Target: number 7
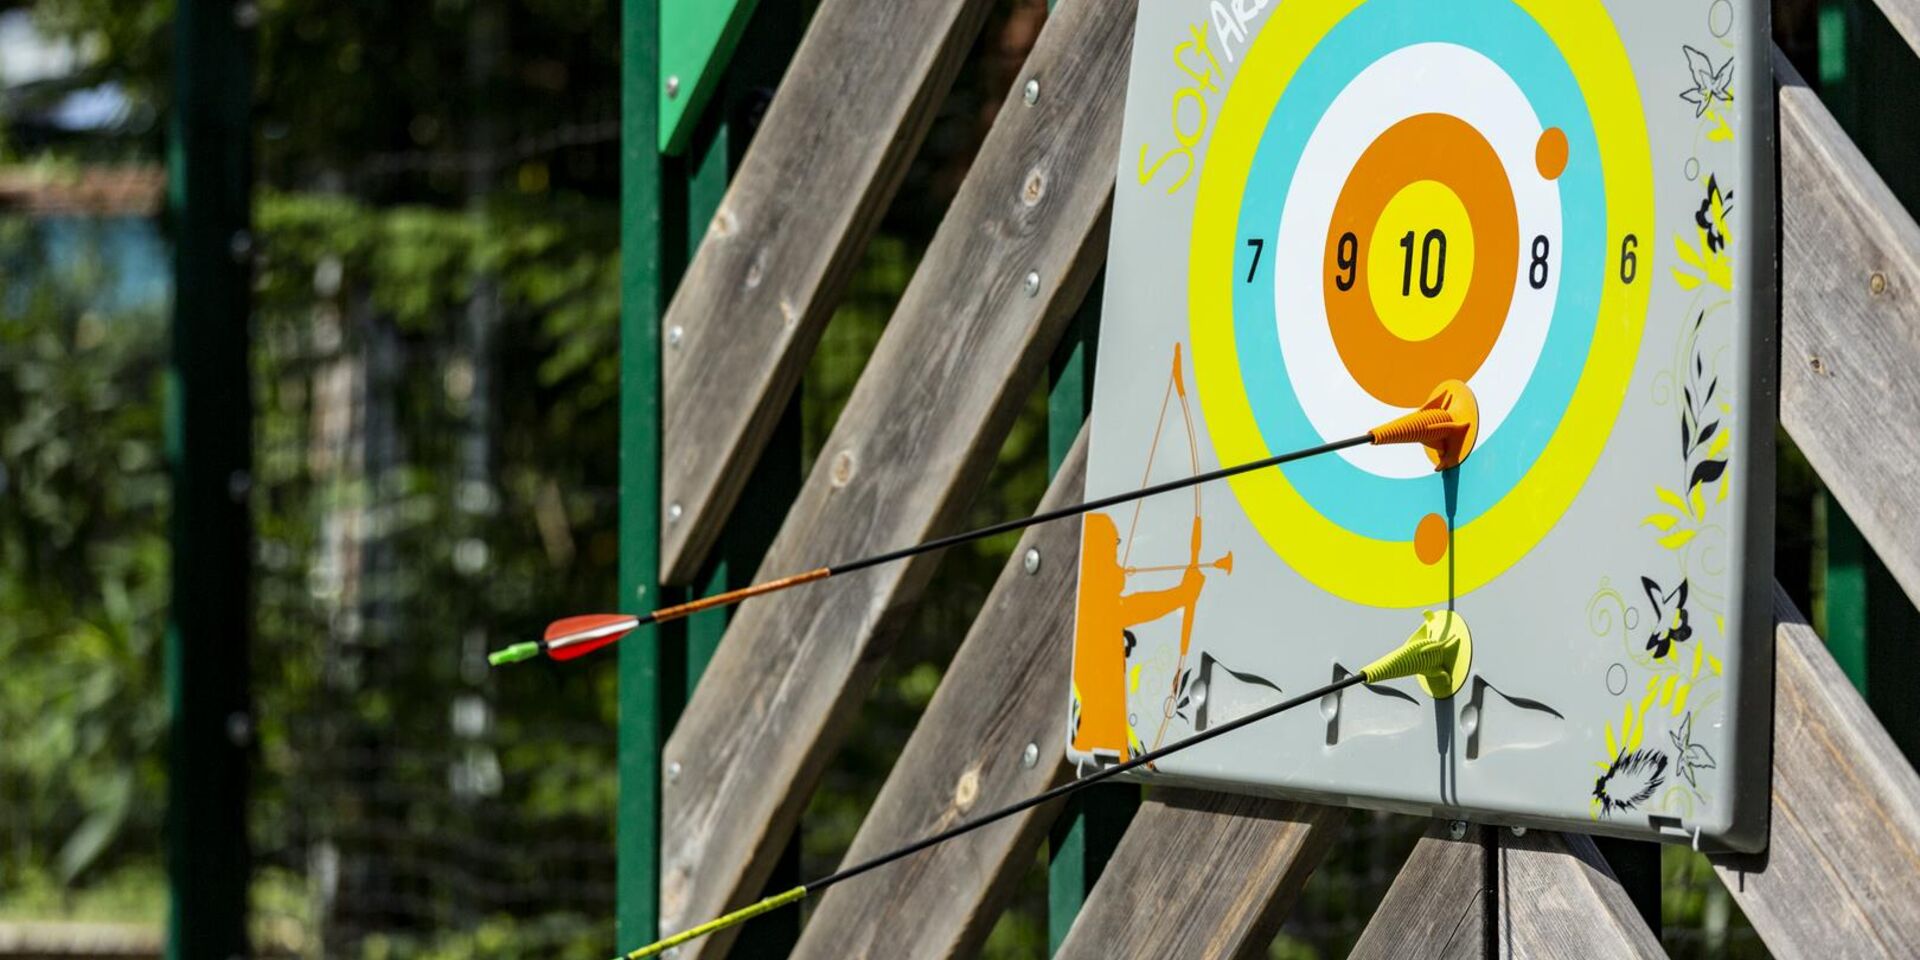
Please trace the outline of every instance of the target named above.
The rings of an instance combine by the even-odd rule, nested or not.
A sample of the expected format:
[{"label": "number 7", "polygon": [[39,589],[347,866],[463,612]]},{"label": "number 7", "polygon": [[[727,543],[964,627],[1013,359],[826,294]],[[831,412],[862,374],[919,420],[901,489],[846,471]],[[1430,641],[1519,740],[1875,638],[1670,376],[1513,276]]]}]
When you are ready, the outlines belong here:
[{"label": "number 7", "polygon": [[1247,283],[1252,283],[1257,272],[1264,246],[1264,240],[1255,238],[1246,241],[1247,245],[1254,248],[1255,252],[1246,280]]}]

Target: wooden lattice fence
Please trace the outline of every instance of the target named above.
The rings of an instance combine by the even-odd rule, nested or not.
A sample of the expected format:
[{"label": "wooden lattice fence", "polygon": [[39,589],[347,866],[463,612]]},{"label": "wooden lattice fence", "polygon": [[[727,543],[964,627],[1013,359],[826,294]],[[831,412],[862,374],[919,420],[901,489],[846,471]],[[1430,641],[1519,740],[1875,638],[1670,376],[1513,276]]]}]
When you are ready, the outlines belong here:
[{"label": "wooden lattice fence", "polygon": [[[986,13],[986,0],[824,0],[665,311],[629,299],[630,385],[658,374],[658,486],[654,503],[630,504],[629,536],[652,536],[629,567],[627,593],[698,583],[849,278]],[[1062,0],[1045,27],[850,399],[759,567],[771,576],[953,530],[1103,264],[1135,0]],[[622,729],[625,790],[658,790],[658,827],[647,794],[623,800],[624,888],[623,941],[630,945],[747,903],[767,884],[821,775],[939,560],[930,557],[746,604],[735,617],[669,737],[638,721]],[[1912,599],[1920,595],[1920,431],[1920,304],[1920,229],[1786,59],[1776,54],[1781,195],[1781,422]],[[1775,955],[1920,957],[1920,781],[1791,602],[1779,592],[1771,846],[1764,856],[1716,860],[1719,875]],[[1067,525],[1029,530],[1009,561],[847,854],[856,859],[1065,780],[1063,713],[1077,539]],[[1159,789],[1142,807],[1060,950],[1065,957],[1260,955],[1347,819],[1340,811],[1299,803]],[[1457,839],[1440,823],[1418,845],[1359,944],[1356,956],[1661,955],[1661,945],[1586,837],[1476,829]],[[964,955],[977,950],[1059,811],[1041,807],[823,896],[794,948],[803,957]],[[640,712],[648,662],[640,643],[623,649],[623,705]],[[1920,50],[1920,0],[1879,0],[1899,36]],[[1048,503],[1080,498],[1085,437],[1054,478]],[[631,150],[650,150],[650,107],[629,109]],[[628,251],[636,246],[653,180],[629,199]],[[681,957],[722,956],[733,940],[726,933],[682,948]],[[629,450],[630,471],[656,467]]]}]

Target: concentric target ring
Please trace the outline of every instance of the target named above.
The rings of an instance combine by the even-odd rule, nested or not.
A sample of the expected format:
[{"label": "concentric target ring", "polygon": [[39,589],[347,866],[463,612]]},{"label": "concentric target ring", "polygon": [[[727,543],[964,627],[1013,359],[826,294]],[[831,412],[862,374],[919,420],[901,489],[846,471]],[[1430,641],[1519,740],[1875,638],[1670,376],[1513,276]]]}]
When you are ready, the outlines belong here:
[{"label": "concentric target ring", "polygon": [[[1336,200],[1326,236],[1323,289],[1330,333],[1346,369],[1363,389],[1389,406],[1412,409],[1424,402],[1437,381],[1471,379],[1498,341],[1512,300],[1519,231],[1512,189],[1497,153],[1473,127],[1449,114],[1423,113],[1398,121],[1364,150]],[[1384,214],[1395,200],[1421,184],[1433,184],[1443,196],[1455,197],[1471,226],[1464,237],[1456,231],[1454,244],[1470,239],[1475,247],[1474,270],[1463,285],[1465,291],[1451,317],[1429,336],[1411,339],[1382,320],[1381,296],[1344,296],[1360,289],[1391,287],[1400,269],[1369,252],[1393,231],[1379,229]],[[1349,260],[1342,252],[1351,236],[1354,256]],[[1407,270],[1402,283],[1424,283]],[[1374,242],[1361,245],[1356,238],[1370,234]]]},{"label": "concentric target ring", "polygon": [[[1507,569],[1545,536],[1585,483],[1613,427],[1637,356],[1650,284],[1612,269],[1624,237],[1650,238],[1653,208],[1651,154],[1637,87],[1625,52],[1599,0],[1372,0],[1295,0],[1279,5],[1244,56],[1215,128],[1197,190],[1188,290],[1197,389],[1219,462],[1242,462],[1282,449],[1356,433],[1405,407],[1418,382],[1469,371],[1486,417],[1481,448],[1458,473],[1457,498],[1418,463],[1376,447],[1238,478],[1233,491],[1264,539],[1299,574],[1331,594],[1378,607],[1417,607],[1474,590]],[[1351,192],[1363,147],[1419,112],[1452,115],[1494,147],[1511,191],[1518,231],[1507,229],[1498,202],[1464,199],[1460,183],[1445,183],[1472,221],[1475,289],[1509,277],[1507,310],[1492,310],[1499,298],[1482,290],[1472,306],[1398,322],[1369,304],[1363,286],[1329,293],[1323,253],[1345,232],[1335,226],[1337,199]],[[1246,239],[1276,236],[1274,283],[1247,283]],[[1391,198],[1436,167],[1428,162],[1359,188]],[[1445,62],[1448,68],[1416,75],[1427,82],[1385,87],[1367,73]],[[1453,561],[1433,567],[1430,515],[1446,511]],[[1336,103],[1406,105],[1406,116],[1332,115]],[[1355,141],[1346,170],[1333,169],[1318,141],[1331,129],[1329,142]],[[1392,94],[1342,101],[1343,94],[1370,83]],[[1401,359],[1393,363],[1349,362],[1388,349]]]}]

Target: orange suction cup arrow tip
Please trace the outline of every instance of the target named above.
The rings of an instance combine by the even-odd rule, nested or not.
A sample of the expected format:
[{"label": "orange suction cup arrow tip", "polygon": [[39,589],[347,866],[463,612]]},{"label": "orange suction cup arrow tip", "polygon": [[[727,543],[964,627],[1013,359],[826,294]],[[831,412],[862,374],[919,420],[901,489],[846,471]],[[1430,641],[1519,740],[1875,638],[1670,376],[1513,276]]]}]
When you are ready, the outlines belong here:
[{"label": "orange suction cup arrow tip", "polygon": [[1420,408],[1373,429],[1369,434],[1374,445],[1418,443],[1426,447],[1426,452],[1438,472],[1459,466],[1470,454],[1477,439],[1479,416],[1477,401],[1470,387],[1458,380],[1449,380],[1440,384]]}]

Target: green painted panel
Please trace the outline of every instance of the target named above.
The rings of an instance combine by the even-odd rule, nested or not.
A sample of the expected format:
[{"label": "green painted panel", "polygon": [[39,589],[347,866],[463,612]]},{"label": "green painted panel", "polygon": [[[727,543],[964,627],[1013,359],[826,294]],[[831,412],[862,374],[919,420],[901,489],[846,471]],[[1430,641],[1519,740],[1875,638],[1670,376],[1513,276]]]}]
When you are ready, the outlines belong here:
[{"label": "green painted panel", "polygon": [[[662,237],[663,163],[655,148],[657,128],[658,0],[622,0],[622,167],[620,543],[619,607],[642,612],[659,604],[660,394],[660,318],[666,297]],[[617,933],[620,944],[648,943],[658,936],[661,750],[669,730],[668,703],[662,693],[669,667],[659,629],[644,628],[618,645],[619,701],[617,848]]]},{"label": "green painted panel", "polygon": [[659,0],[658,145],[661,153],[679,156],[686,148],[701,114],[718,87],[736,47],[759,0]]},{"label": "green painted panel", "polygon": [[1837,663],[1856,687],[1864,693],[1868,688],[1869,658],[1868,654],[1869,606],[1868,569],[1872,557],[1861,533],[1844,511],[1825,493],[1816,504],[1816,510],[1823,522],[1824,552],[1824,585],[1821,633]]}]

